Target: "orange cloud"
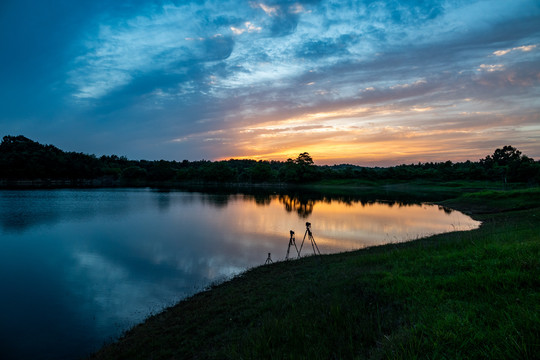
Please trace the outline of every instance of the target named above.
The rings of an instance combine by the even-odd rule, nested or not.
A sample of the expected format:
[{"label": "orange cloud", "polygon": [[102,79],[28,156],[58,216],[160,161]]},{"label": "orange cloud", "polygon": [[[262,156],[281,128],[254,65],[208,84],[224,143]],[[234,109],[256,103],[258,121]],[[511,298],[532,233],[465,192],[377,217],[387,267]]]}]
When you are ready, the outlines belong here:
[{"label": "orange cloud", "polygon": [[[357,126],[333,119],[329,122],[305,121],[302,126],[300,122],[288,123],[278,122],[274,125],[268,124],[264,127],[245,129],[237,129],[228,145],[229,154],[221,159],[286,160],[306,151],[310,153],[317,164],[351,163],[371,166],[449,160],[455,161],[476,160],[487,155],[499,145],[521,138],[520,123],[524,126],[534,125],[534,116],[517,118],[488,112],[462,113],[447,118],[441,117],[437,123],[433,125],[433,116],[427,118],[425,125],[418,119],[416,126],[404,126],[388,121],[379,125],[359,122]],[[431,109],[419,107],[401,112],[405,118],[408,113],[415,113],[419,116],[429,115]],[[478,150],[486,146],[489,150]],[[534,139],[529,145],[534,146]]]}]

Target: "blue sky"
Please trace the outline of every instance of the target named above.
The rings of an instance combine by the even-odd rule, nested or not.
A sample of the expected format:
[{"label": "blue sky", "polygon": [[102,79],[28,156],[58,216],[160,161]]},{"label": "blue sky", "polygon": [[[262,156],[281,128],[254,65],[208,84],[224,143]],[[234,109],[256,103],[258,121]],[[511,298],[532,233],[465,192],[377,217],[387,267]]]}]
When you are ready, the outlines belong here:
[{"label": "blue sky", "polygon": [[118,154],[133,159],[185,160],[243,158],[284,160],[308,150],[318,164],[351,163],[372,166],[417,162],[478,160],[505,145],[513,145],[534,159],[540,159],[540,2],[533,0],[445,1],[441,0],[377,1],[278,1],[131,1],[3,0],[0,9],[0,135],[24,135],[42,143],[53,144],[65,150],[97,154]]}]

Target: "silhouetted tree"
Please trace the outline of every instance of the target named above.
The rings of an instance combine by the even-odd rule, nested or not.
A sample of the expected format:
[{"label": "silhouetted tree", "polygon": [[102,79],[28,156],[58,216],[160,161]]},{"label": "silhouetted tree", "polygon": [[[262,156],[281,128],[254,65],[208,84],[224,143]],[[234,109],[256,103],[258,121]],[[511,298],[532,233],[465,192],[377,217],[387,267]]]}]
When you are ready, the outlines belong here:
[{"label": "silhouetted tree", "polygon": [[308,152],[304,152],[299,154],[297,158],[293,161],[297,166],[297,174],[298,182],[307,182],[312,181],[317,179],[317,172],[315,168],[313,159]]},{"label": "silhouetted tree", "polygon": [[295,159],[295,163],[303,167],[308,167],[314,165],[314,162],[312,158],[309,154],[308,152],[304,152],[300,154],[299,154],[297,158]]},{"label": "silhouetted tree", "polygon": [[369,168],[348,164],[328,166],[317,166],[308,152],[300,153],[294,160],[280,161],[231,160],[214,162],[205,160],[195,161],[152,161],[142,160],[136,161],[114,155],[98,157],[81,153],[63,151],[51,145],[42,145],[23,136],[4,136],[0,145],[0,179],[12,180],[59,179],[73,181],[74,185],[78,180],[102,178],[108,181],[120,178],[125,181],[135,181],[138,186],[148,182],[168,182],[172,181],[191,182],[268,182],[305,183],[320,179],[361,179],[375,181],[410,181],[416,179],[424,179],[432,181],[465,180],[500,180],[504,182],[522,182],[534,184],[540,183],[540,162],[536,162],[511,146],[496,149],[494,153],[476,162],[453,163],[449,161],[436,163],[421,163],[383,168]]},{"label": "silhouetted tree", "polygon": [[275,180],[275,174],[271,167],[269,162],[265,161],[260,161],[254,165],[250,170],[251,176],[251,181],[256,183],[265,182],[271,182]]},{"label": "silhouetted tree", "polygon": [[122,171],[122,178],[129,181],[134,180],[146,180],[147,176],[147,171],[144,169],[138,166],[131,166],[129,167],[128,167]]},{"label": "silhouetted tree", "polygon": [[493,155],[480,160],[481,164],[488,170],[488,175],[501,178],[504,183],[515,181],[528,181],[531,177],[535,177],[535,167],[534,160],[528,157],[514,147],[509,145],[504,147],[501,149],[496,149]]}]

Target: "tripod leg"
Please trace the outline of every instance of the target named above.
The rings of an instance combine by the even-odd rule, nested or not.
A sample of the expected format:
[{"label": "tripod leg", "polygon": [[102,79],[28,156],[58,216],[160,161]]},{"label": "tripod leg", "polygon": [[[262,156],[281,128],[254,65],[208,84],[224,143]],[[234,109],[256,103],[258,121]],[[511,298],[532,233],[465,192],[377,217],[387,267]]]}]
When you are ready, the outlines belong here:
[{"label": "tripod leg", "polygon": [[298,253],[298,257],[300,257],[300,255],[305,239],[308,232],[307,229],[304,236],[304,237],[302,241],[300,249]]},{"label": "tripod leg", "polygon": [[297,250],[294,238],[291,238],[289,242],[289,243],[287,251],[286,258],[284,259],[288,260],[291,246],[291,245],[295,244],[294,245],[298,253],[298,248]]},{"label": "tripod leg", "polygon": [[316,243],[314,238],[312,237],[314,236],[310,236],[310,240],[311,240],[314,253],[315,254],[316,254],[315,249],[316,248],[318,254],[321,255],[320,251]]}]

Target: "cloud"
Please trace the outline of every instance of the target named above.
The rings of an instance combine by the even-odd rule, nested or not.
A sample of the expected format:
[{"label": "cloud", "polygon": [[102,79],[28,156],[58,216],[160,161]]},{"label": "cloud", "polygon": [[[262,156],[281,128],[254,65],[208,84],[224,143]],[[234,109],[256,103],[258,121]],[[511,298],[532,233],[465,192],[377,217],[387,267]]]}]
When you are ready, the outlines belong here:
[{"label": "cloud", "polygon": [[253,4],[252,2],[252,6],[257,6],[261,8],[268,16],[279,16],[277,15],[281,12],[279,7],[277,6],[269,6],[263,3]]},{"label": "cloud", "polygon": [[500,64],[489,65],[485,64],[481,64],[479,68],[478,67],[478,71],[485,71],[490,72],[499,71],[503,71],[504,69],[504,65]]},{"label": "cloud", "polygon": [[251,33],[252,32],[260,32],[262,28],[251,23],[251,22],[248,21],[244,23],[244,27],[242,28],[237,28],[233,26],[230,27],[231,31],[236,35],[240,35],[244,33],[245,32]]},{"label": "cloud", "polygon": [[353,35],[345,34],[347,35],[342,35],[337,39],[333,39],[311,40],[302,45],[301,49],[297,52],[297,56],[308,58],[319,58],[332,56],[339,57],[349,55],[348,46],[355,41]]},{"label": "cloud", "polygon": [[514,51],[529,52],[535,49],[536,49],[537,45],[529,45],[525,46],[521,46],[512,48],[511,49],[501,50],[494,51],[493,54],[497,56],[502,56]]},{"label": "cloud", "polygon": [[[417,140],[432,138],[447,146],[463,136],[483,147],[496,142],[481,139],[498,136],[499,132],[486,133],[489,126],[499,129],[500,116],[512,121],[529,119],[509,132],[517,139],[540,109],[538,93],[539,83],[540,6],[528,0],[455,2],[437,1],[301,1],[275,0],[247,2],[208,0],[201,1],[154,3],[135,1],[114,5],[99,1],[89,2],[73,13],[80,25],[73,23],[69,35],[42,21],[43,36],[52,53],[38,57],[27,68],[9,71],[23,60],[14,55],[12,62],[4,62],[1,92],[5,100],[2,120],[16,113],[19,118],[4,128],[27,134],[46,134],[46,142],[92,153],[117,153],[136,158],[200,159],[239,156],[284,156],[305,146],[325,145],[326,154],[338,154],[339,150],[365,160],[364,154],[384,153],[383,146],[395,147],[383,137],[419,151],[428,147]],[[21,31],[21,27],[0,21],[3,54],[26,48],[8,37],[10,26]],[[30,42],[39,54],[48,54],[35,38]],[[36,126],[32,117],[47,119]],[[56,19],[70,7],[64,4]],[[448,156],[441,150],[433,151],[438,156]],[[61,61],[54,63],[56,54],[62,54]],[[380,150],[368,152],[369,144]],[[19,75],[29,68],[29,77]],[[402,158],[395,152],[392,162]],[[521,141],[531,145],[529,136]],[[538,145],[532,151],[540,156]]]},{"label": "cloud", "polygon": [[120,21],[113,21],[109,24],[101,24],[97,33],[88,43],[86,53],[78,57],[70,74],[69,82],[79,90],[73,96],[80,98],[99,98],[122,86],[129,84],[132,80],[153,72],[159,71],[173,77],[200,63],[219,61],[229,57],[234,46],[234,42],[228,34],[222,34],[220,30],[225,30],[220,24],[228,23],[221,16],[208,24],[203,20],[193,22],[200,8],[189,4],[182,6],[166,6],[158,9],[148,15]]}]

